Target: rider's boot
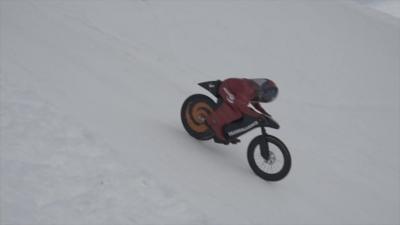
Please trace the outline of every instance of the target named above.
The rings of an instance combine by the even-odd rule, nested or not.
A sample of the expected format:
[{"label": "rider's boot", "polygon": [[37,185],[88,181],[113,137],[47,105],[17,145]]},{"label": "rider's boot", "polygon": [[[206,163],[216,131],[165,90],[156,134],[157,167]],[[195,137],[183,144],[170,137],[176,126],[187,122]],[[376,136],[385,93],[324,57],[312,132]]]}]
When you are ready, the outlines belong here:
[{"label": "rider's boot", "polygon": [[215,143],[220,143],[221,144],[228,145],[230,142],[224,139],[221,139],[216,136],[214,136],[213,139]]},{"label": "rider's boot", "polygon": [[242,142],[237,138],[232,138],[228,140],[230,141],[229,142],[233,144],[236,144]]},{"label": "rider's boot", "polygon": [[218,125],[216,119],[211,117],[208,117],[206,121],[206,123],[211,130],[213,131],[214,135],[213,139],[215,143],[218,143],[228,145],[230,142],[225,139],[227,138],[225,138],[221,128]]}]

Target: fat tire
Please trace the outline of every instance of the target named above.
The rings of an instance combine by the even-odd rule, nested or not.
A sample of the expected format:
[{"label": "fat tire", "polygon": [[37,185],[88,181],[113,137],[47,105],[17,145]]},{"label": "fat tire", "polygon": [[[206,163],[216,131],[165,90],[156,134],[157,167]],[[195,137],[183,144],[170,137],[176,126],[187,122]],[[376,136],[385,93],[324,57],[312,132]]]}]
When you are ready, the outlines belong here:
[{"label": "fat tire", "polygon": [[[275,137],[271,135],[260,135],[256,137],[250,142],[248,149],[247,154],[248,161],[251,168],[256,175],[267,181],[278,181],[282,179],[287,176],[291,168],[291,158],[290,153],[288,149],[282,141]],[[254,158],[254,154],[256,147],[265,141],[266,141],[271,144],[271,143],[278,147],[281,152],[283,155],[284,159],[284,163],[282,169],[278,172],[273,174],[267,173],[260,169],[257,165]]]}]

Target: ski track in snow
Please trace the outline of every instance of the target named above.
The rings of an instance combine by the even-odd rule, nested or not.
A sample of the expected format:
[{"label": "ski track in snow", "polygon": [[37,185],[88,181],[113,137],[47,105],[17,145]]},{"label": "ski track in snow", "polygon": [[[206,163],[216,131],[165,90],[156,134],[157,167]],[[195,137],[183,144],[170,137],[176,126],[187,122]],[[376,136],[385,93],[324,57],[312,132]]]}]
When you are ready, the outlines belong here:
[{"label": "ski track in snow", "polygon": [[[116,2],[100,1],[0,1],[1,96],[0,119],[0,224],[11,224],[398,224],[400,207],[399,116],[400,34],[399,27],[376,18],[349,3],[271,2],[194,2],[120,1]],[[182,101],[190,94],[204,91],[195,86],[197,82],[227,77],[238,76],[271,74],[281,88],[281,97],[267,107],[282,125],[281,131],[271,131],[287,143],[293,158],[292,171],[286,179],[277,183],[267,183],[256,177],[247,165],[245,148],[253,136],[258,135],[256,130],[243,137],[241,145],[223,146],[194,140],[187,135],[180,124],[179,112]]]}]

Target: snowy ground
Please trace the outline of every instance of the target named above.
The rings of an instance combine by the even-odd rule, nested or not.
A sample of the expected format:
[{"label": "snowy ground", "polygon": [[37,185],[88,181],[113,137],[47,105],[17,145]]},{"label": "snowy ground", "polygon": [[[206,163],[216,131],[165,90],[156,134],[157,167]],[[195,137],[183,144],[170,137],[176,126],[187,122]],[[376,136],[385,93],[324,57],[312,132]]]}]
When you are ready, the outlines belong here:
[{"label": "snowy ground", "polygon": [[355,2],[357,2],[366,6],[380,11],[390,15],[396,17],[400,19],[400,1],[394,0],[355,0]]},{"label": "snowy ground", "polygon": [[[0,2],[0,63],[1,68],[0,121],[0,224],[400,224],[400,117],[400,30],[398,21],[376,15],[350,2],[284,1],[190,2],[176,1],[4,1]],[[278,101],[265,106],[281,124],[281,130],[271,132],[285,141],[294,157],[292,171],[286,179],[277,183],[268,183],[256,177],[247,165],[245,148],[257,130],[245,136],[238,146],[223,146],[208,142],[198,142],[189,137],[182,128],[179,116],[180,107],[185,98],[192,93],[205,93],[195,84],[202,81],[225,78],[230,76],[267,77],[277,81],[281,91]]]}]

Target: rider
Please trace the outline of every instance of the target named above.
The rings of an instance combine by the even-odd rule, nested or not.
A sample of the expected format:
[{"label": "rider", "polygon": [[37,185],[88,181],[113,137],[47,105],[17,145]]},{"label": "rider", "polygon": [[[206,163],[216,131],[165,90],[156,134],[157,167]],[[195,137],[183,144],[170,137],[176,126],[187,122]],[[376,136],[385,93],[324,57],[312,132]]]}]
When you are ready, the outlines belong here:
[{"label": "rider", "polygon": [[[245,79],[231,78],[223,81],[219,86],[218,93],[222,98],[223,102],[215,111],[208,116],[207,123],[215,133],[215,137],[214,140],[219,143],[229,144],[229,142],[238,143],[239,139],[226,140],[223,129],[224,126],[243,117],[245,115],[253,117],[259,120],[264,120],[264,114],[269,115],[261,106],[258,102],[270,102],[274,100],[278,93],[278,88],[272,80],[266,79]],[[256,110],[249,107],[250,103]]]}]

